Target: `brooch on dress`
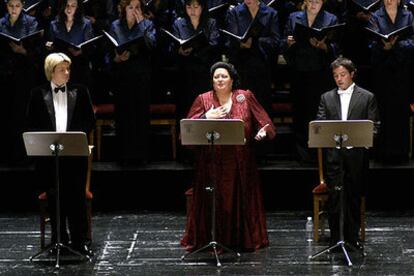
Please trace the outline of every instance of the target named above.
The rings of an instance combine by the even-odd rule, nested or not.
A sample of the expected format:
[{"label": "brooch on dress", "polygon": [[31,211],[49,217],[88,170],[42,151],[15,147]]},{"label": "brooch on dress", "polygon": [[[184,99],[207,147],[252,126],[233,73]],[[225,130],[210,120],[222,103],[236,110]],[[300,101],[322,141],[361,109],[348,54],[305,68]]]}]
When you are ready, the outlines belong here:
[{"label": "brooch on dress", "polygon": [[236,99],[238,103],[241,103],[245,101],[245,96],[242,94],[240,94],[236,96]]}]

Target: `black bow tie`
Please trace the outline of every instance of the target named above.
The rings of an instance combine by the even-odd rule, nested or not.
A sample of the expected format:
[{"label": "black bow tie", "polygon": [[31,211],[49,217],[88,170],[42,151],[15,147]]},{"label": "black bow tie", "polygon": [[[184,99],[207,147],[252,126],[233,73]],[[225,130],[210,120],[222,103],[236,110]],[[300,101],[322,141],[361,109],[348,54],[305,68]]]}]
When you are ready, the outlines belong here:
[{"label": "black bow tie", "polygon": [[62,87],[56,87],[54,88],[54,92],[57,93],[60,91],[63,93],[65,92],[65,86],[60,86]]}]

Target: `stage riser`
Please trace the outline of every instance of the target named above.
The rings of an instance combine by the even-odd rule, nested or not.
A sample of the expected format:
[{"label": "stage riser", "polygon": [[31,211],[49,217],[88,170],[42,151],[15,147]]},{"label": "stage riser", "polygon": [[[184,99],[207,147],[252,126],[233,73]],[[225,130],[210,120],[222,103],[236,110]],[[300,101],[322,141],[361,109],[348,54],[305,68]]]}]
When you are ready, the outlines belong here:
[{"label": "stage riser", "polygon": [[[95,211],[128,210],[146,210],[169,211],[185,209],[185,191],[191,187],[192,169],[156,170],[130,169],[128,170],[94,170],[92,176],[92,184],[91,188],[94,195],[93,207]],[[315,168],[303,169],[266,169],[260,169],[262,181],[264,200],[266,210],[312,210],[312,189],[317,183],[317,172]],[[414,203],[412,196],[412,179],[414,179],[414,169],[370,169],[370,182],[367,189],[367,210],[414,210]],[[37,190],[37,186],[34,182],[34,172],[31,168],[21,170],[0,170],[0,182],[2,186],[2,200],[0,200],[0,211],[28,211],[37,209],[37,196],[41,191]]]}]

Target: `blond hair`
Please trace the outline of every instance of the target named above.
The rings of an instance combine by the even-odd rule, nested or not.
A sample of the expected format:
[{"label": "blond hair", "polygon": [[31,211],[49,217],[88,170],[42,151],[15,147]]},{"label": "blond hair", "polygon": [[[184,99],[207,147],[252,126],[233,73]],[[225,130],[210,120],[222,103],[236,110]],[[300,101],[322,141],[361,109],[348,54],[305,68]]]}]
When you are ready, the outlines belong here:
[{"label": "blond hair", "polygon": [[71,60],[66,54],[62,53],[51,53],[46,57],[44,65],[45,74],[48,81],[51,81],[52,77],[52,73],[54,72],[55,67],[59,64],[63,62],[65,62],[69,63],[69,66],[71,64]]}]

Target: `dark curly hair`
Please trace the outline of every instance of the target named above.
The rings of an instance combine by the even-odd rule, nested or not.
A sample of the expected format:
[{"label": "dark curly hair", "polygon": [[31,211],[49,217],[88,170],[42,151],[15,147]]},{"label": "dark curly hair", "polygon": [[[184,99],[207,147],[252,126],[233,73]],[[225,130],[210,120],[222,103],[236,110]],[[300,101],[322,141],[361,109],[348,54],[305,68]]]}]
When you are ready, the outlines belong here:
[{"label": "dark curly hair", "polygon": [[211,80],[213,80],[214,73],[216,70],[221,68],[226,69],[230,76],[230,77],[233,81],[233,83],[232,88],[235,89],[239,87],[240,83],[239,76],[235,68],[232,64],[224,62],[217,62],[211,66],[210,70]]}]

